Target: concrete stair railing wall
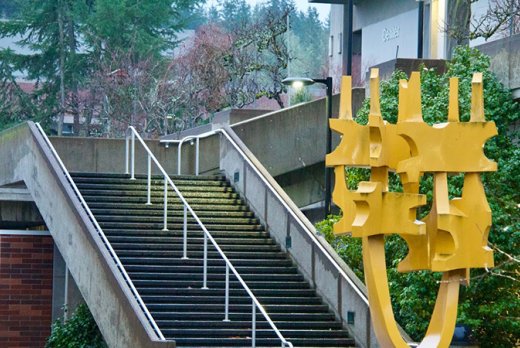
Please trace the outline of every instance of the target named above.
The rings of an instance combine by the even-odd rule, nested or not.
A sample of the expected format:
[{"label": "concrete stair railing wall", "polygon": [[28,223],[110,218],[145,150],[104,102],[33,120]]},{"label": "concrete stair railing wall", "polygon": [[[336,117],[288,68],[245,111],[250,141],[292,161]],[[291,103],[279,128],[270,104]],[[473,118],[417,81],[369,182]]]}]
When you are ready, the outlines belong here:
[{"label": "concrete stair railing wall", "polygon": [[[229,178],[233,178],[235,188],[246,200],[252,210],[272,236],[292,258],[306,278],[327,303],[359,345],[364,348],[379,346],[373,331],[365,286],[323,238],[317,234],[315,228],[300,211],[257,159],[247,148],[233,130],[228,127],[224,129],[229,136],[221,136],[220,159],[220,169]],[[354,312],[354,324],[348,322],[348,312]],[[290,240],[291,247],[286,247],[286,240]]]},{"label": "concrete stair railing wall", "polygon": [[154,331],[139,306],[83,208],[44,139],[31,121],[0,133],[0,159],[4,165],[0,166],[0,186],[20,182],[25,183],[73,277],[88,305],[109,347],[114,348],[174,348],[176,342],[159,341]]}]

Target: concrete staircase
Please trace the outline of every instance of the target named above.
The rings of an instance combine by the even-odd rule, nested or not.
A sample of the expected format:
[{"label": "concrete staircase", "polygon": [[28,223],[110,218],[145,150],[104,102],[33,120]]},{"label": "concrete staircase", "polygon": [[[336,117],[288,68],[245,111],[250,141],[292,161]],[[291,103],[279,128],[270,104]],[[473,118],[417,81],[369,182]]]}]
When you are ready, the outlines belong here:
[{"label": "concrete staircase", "polygon": [[[201,289],[203,277],[203,233],[192,217],[188,219],[188,259],[183,259],[183,205],[173,192],[168,200],[168,231],[163,231],[163,195],[164,185],[162,177],[152,177],[152,205],[145,205],[147,189],[145,176],[136,176],[136,180],[130,180],[127,174],[72,173],[75,182],[164,335],[168,340],[175,340],[178,347],[251,347],[251,300],[232,274],[230,280],[230,321],[224,321],[224,303],[225,273],[224,262],[210,244],[208,248],[208,289]],[[269,235],[225,178],[218,176],[173,176],[174,182],[261,303],[286,339],[296,347],[350,347],[356,345],[329,309],[316,294],[289,258]],[[280,342],[261,314],[257,313],[256,347],[280,347]]]}]

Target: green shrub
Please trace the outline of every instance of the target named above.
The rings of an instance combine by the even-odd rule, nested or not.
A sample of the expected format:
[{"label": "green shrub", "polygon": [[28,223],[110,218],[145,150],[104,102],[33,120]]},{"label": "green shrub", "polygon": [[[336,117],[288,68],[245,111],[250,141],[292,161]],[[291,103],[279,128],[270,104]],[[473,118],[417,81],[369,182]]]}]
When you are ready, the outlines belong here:
[{"label": "green shrub", "polygon": [[81,304],[77,309],[70,319],[64,323],[58,319],[52,324],[51,335],[48,339],[46,346],[46,348],[106,348],[107,346],[88,308],[85,304]]}]

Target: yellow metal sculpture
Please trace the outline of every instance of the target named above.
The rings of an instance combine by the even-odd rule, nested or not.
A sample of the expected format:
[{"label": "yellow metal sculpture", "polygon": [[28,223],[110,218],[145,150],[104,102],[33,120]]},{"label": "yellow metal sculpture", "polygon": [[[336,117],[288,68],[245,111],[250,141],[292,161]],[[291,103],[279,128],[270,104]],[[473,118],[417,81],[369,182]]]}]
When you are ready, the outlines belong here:
[{"label": "yellow metal sculpture", "polygon": [[[486,141],[497,134],[494,122],[486,122],[484,116],[482,74],[474,74],[472,85],[472,105],[470,122],[460,122],[458,111],[458,80],[454,77],[450,82],[450,101],[447,122],[430,126],[423,121],[419,73],[413,73],[409,81],[400,80],[398,123],[394,125],[383,120],[379,103],[379,78],[377,69],[372,69],[370,80],[371,103],[368,126],[359,125],[353,120],[351,106],[351,77],[343,77],[339,119],[331,119],[329,127],[343,136],[341,143],[326,159],[327,166],[335,166],[335,187],[332,200],[343,210],[343,218],[333,227],[336,235],[352,233],[353,237],[362,238],[365,275],[375,333],[383,348],[409,348],[400,334],[392,311],[386,270],[384,235],[398,234],[407,242],[409,251],[407,257],[397,266],[400,272],[427,270],[443,273],[435,307],[426,335],[419,348],[449,348],[455,327],[460,284],[469,285],[469,268],[493,267],[493,253],[486,245],[491,222],[491,214],[479,173],[497,170],[496,164],[485,157],[483,148]],[[426,171],[434,174],[433,202],[430,212],[421,222],[416,219],[416,209],[426,203],[426,196],[419,194],[419,179]],[[357,191],[348,190],[345,174],[345,167],[365,167],[371,170],[370,182],[360,182]],[[452,173],[465,173],[462,197],[449,200],[447,176]],[[403,185],[403,193],[388,191],[388,171],[398,172]]]}]

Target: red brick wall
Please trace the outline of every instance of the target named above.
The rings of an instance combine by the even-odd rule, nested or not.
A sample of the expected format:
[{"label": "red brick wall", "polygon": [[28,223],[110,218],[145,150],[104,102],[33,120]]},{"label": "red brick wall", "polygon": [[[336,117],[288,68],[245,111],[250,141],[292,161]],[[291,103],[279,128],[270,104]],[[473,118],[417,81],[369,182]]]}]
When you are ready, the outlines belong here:
[{"label": "red brick wall", "polygon": [[21,347],[28,348],[43,348],[50,333],[52,302],[53,252],[53,241],[51,236],[30,236],[0,235],[0,348],[7,348]]}]

